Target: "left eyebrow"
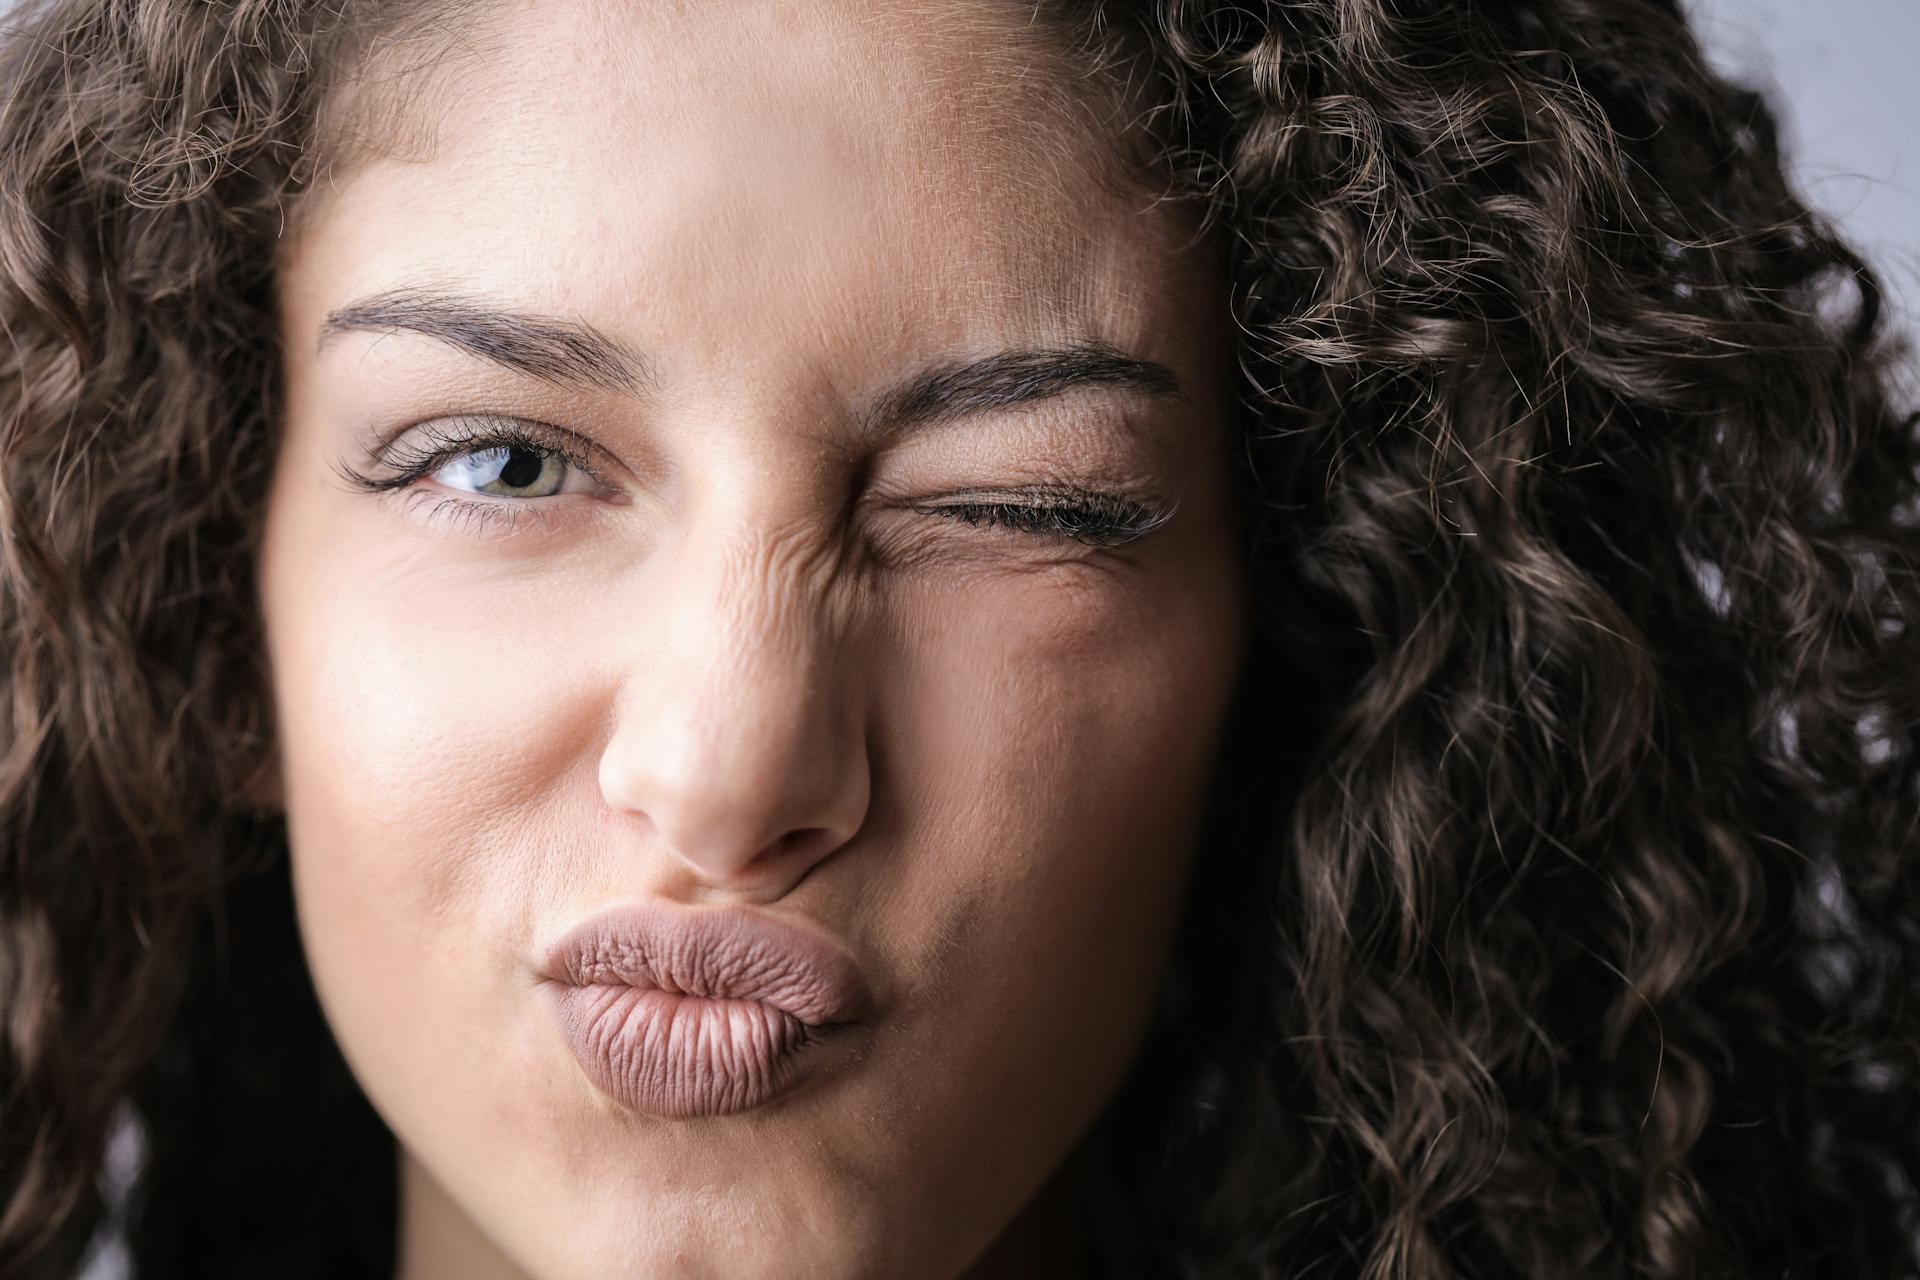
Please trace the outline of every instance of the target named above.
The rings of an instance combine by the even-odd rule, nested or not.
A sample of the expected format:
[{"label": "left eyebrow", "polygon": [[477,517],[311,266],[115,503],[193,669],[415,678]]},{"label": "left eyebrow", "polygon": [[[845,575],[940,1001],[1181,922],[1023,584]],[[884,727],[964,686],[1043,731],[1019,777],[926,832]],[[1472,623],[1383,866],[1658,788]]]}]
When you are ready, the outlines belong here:
[{"label": "left eyebrow", "polygon": [[480,358],[534,378],[567,387],[583,386],[641,397],[655,381],[644,358],[587,323],[501,309],[480,298],[417,286],[385,291],[330,312],[321,323],[316,351],[323,350],[332,337],[355,331],[381,332],[408,331],[438,339]]},{"label": "left eyebrow", "polygon": [[1063,395],[1079,387],[1102,387],[1157,398],[1180,400],[1185,396],[1177,375],[1163,364],[1130,356],[1105,342],[1087,339],[1053,347],[1014,349],[918,371],[879,396],[858,415],[868,433],[880,435],[903,433]]}]

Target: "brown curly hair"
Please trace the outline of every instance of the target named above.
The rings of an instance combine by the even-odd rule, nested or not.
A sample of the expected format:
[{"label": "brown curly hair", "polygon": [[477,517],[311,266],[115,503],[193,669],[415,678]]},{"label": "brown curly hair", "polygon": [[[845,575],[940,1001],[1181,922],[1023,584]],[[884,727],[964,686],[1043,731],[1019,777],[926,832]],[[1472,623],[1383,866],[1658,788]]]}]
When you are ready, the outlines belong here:
[{"label": "brown curly hair", "polygon": [[[1900,403],[1907,350],[1888,329],[1878,276],[1786,181],[1769,105],[1708,67],[1674,0],[1051,0],[1039,6],[1089,74],[1130,104],[1151,172],[1202,204],[1233,260],[1258,638],[1159,1023],[1090,1143],[1103,1183],[1086,1219],[1103,1277],[1920,1276],[1920,415]],[[40,0],[14,12],[0,61],[0,513],[0,1276],[69,1277],[108,1225],[125,1232],[141,1276],[376,1274],[392,1261],[392,1142],[350,1080],[306,986],[284,877],[284,825],[244,806],[273,747],[251,566],[276,434],[275,241],[353,125],[331,107],[346,71],[433,31],[438,6],[258,0]],[[147,1149],[130,1189],[102,1175],[109,1137],[132,1127]]]}]

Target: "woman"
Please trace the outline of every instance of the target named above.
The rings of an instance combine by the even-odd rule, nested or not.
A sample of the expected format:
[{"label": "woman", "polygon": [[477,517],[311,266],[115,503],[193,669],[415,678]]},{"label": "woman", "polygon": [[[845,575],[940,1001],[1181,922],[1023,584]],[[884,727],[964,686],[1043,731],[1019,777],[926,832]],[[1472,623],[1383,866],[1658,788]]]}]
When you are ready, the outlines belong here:
[{"label": "woman", "polygon": [[[889,3],[524,6],[42,1],[15,12],[3,55],[4,619],[2,1273],[75,1276],[92,1239],[120,1231],[140,1276],[1695,1276],[1920,1275],[1916,825],[1916,419],[1899,400],[1875,276],[1785,184],[1766,107],[1708,70],[1673,3]],[[110,1140],[140,1150],[130,1190],[101,1179]]]}]

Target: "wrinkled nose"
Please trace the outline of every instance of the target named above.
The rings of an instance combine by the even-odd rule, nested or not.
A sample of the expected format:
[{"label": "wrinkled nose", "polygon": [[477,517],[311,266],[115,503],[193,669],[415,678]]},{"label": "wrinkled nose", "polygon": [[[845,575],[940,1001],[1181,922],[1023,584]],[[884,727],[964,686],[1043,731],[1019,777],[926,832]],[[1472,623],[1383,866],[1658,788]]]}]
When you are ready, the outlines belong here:
[{"label": "wrinkled nose", "polygon": [[650,575],[648,643],[622,689],[617,724],[599,765],[599,783],[606,803],[651,827],[650,837],[685,890],[718,891],[763,902],[779,897],[854,835],[864,820],[869,798],[862,691],[849,667],[843,584],[836,588],[835,553],[815,529],[774,530],[761,523],[685,540],[675,549],[676,563],[665,575]]}]

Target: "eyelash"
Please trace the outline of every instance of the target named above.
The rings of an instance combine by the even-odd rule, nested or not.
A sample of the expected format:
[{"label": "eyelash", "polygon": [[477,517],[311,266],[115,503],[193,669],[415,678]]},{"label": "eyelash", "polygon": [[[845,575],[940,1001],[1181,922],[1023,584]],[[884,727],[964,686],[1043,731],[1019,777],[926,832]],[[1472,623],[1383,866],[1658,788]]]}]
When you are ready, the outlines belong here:
[{"label": "eyelash", "polygon": [[[909,507],[917,514],[955,519],[974,527],[986,525],[1021,536],[1074,541],[1097,547],[1117,547],[1148,535],[1172,520],[1173,508],[1158,510],[1119,496],[1061,484],[1045,484],[1012,491],[1036,501],[1001,502],[976,499]],[[383,493],[406,490],[461,454],[501,448],[521,449],[558,459],[612,488],[604,476],[571,442],[571,433],[519,420],[481,419],[482,424],[449,432],[433,422],[415,430],[426,443],[395,442],[369,451],[369,460],[394,469],[393,474],[378,476],[341,466],[342,477],[360,492]],[[443,511],[481,526],[501,518],[513,523],[539,501],[492,501],[445,496],[428,514],[431,521]]]}]

